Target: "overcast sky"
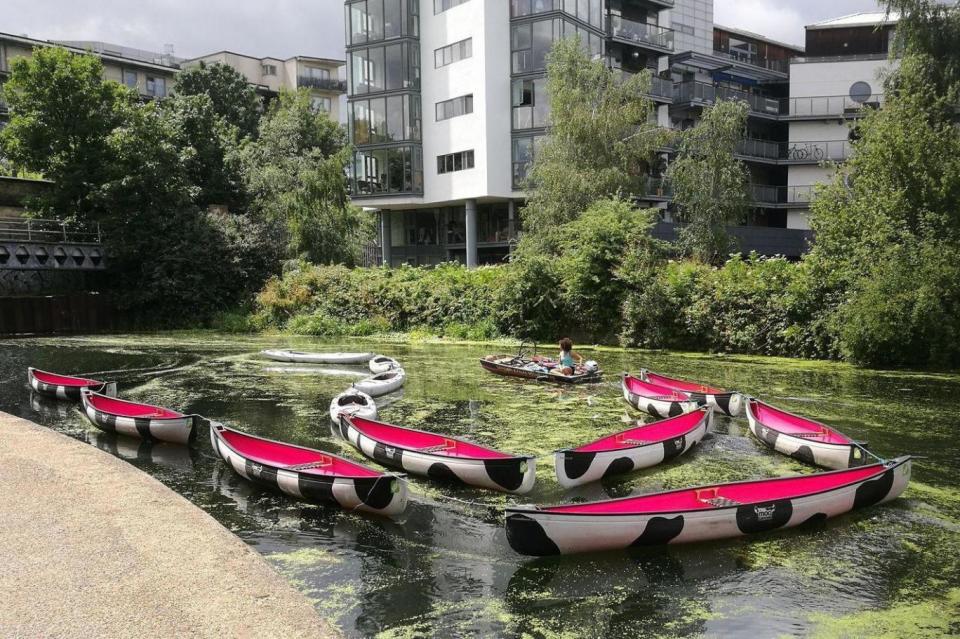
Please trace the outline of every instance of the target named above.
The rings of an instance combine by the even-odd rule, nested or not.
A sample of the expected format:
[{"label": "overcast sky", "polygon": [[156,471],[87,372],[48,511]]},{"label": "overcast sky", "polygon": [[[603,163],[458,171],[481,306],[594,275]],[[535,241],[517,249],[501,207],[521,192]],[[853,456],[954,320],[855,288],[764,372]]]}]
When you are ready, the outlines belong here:
[{"label": "overcast sky", "polygon": [[[40,39],[99,40],[161,52],[165,44],[173,44],[177,56],[191,57],[225,49],[259,56],[289,57],[296,55],[343,58],[343,2],[339,0],[275,0],[265,3],[248,0],[84,0],[1,0],[4,8],[0,16],[0,32],[23,34]],[[877,9],[876,0],[715,0],[715,21],[726,26],[742,28],[790,43],[803,44],[803,26],[830,17]]]}]

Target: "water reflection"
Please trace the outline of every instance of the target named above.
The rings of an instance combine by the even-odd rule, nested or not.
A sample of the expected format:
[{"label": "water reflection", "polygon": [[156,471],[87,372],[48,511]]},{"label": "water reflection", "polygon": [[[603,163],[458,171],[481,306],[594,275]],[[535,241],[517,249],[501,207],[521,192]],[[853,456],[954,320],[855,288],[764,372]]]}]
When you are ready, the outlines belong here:
[{"label": "water reflection", "polygon": [[188,473],[194,470],[194,457],[198,455],[195,449],[185,446],[169,443],[148,441],[116,434],[103,432],[91,432],[88,439],[97,448],[139,466],[146,464],[153,464],[183,473]]}]

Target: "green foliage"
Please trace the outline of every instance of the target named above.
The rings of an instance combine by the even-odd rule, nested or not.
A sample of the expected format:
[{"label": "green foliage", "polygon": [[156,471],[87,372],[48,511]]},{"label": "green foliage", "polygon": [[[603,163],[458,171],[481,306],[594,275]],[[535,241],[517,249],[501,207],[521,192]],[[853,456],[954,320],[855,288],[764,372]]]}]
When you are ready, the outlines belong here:
[{"label": "green foliage", "polygon": [[343,127],[313,109],[307,91],[282,93],[261,121],[258,141],[247,145],[241,154],[246,186],[252,199],[252,208],[260,217],[277,223],[285,229],[289,253],[317,263],[341,263],[352,265],[360,261],[362,245],[372,236],[372,218],[350,204],[345,172],[350,152]]},{"label": "green foliage", "polygon": [[717,264],[730,254],[733,247],[726,228],[743,220],[748,207],[749,197],[747,190],[749,173],[744,163],[734,157],[738,145],[744,139],[749,107],[745,101],[721,101],[706,110],[696,126],[680,134],[676,158],[670,165],[666,175],[673,187],[675,208],[680,222],[679,243],[684,253],[704,263]]},{"label": "green foliage", "polygon": [[0,133],[0,152],[15,169],[39,173],[58,184],[56,188],[37,198],[31,206],[44,215],[83,220],[89,220],[96,206],[92,198],[96,185],[103,183],[113,163],[112,152],[106,141],[107,136],[121,123],[135,100],[134,94],[117,83],[104,81],[102,65],[98,58],[73,54],[56,47],[38,48],[31,58],[15,58],[10,65],[10,76],[4,84],[4,95],[11,112],[10,122]]},{"label": "green foliage", "polygon": [[228,125],[234,127],[245,137],[256,137],[262,110],[261,100],[243,75],[228,65],[217,63],[210,65],[202,64],[185,70],[177,74],[173,92],[176,96],[207,96],[214,113]]},{"label": "green foliage", "polygon": [[529,176],[529,200],[521,213],[526,229],[534,234],[548,231],[557,226],[575,219],[595,201],[620,195],[643,194],[646,167],[664,141],[664,133],[648,123],[653,110],[652,102],[646,96],[650,82],[649,73],[641,73],[624,80],[619,73],[590,58],[578,39],[557,41],[549,55],[547,69],[550,119],[548,132],[537,147]]}]

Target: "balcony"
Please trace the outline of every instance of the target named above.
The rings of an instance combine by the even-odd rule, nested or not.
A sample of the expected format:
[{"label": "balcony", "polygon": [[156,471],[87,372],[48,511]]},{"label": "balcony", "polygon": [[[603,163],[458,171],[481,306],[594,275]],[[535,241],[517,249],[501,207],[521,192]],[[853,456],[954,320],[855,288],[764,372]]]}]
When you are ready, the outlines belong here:
[{"label": "balcony", "polygon": [[297,81],[298,87],[303,87],[339,93],[346,93],[347,89],[347,81],[334,78],[320,78],[308,76],[298,76]]},{"label": "balcony", "polygon": [[718,87],[712,84],[696,81],[687,81],[674,85],[674,103],[690,103],[713,104],[718,100],[742,100],[748,103],[751,113],[756,116],[777,119],[786,112],[786,105],[784,100],[780,98],[774,98],[737,90],[726,87]]},{"label": "balcony", "polygon": [[738,51],[726,51],[714,49],[713,55],[722,58],[730,60],[733,62],[763,69],[777,73],[784,74],[788,74],[790,61],[785,59],[777,60],[768,59]]},{"label": "balcony", "polygon": [[815,197],[815,189],[813,185],[791,186],[778,186],[758,184],[750,184],[752,202],[757,205],[781,208],[807,208]]},{"label": "balcony", "polygon": [[775,163],[784,156],[783,143],[774,141],[746,138],[739,143],[737,147],[736,154],[743,158],[770,162]]},{"label": "balcony", "polygon": [[823,162],[841,162],[846,160],[850,157],[852,150],[851,144],[848,140],[816,141],[780,142],[747,138],[738,145],[737,154],[743,159],[775,164],[819,164]]},{"label": "balcony", "polygon": [[627,19],[620,16],[611,15],[608,19],[608,34],[614,39],[639,47],[653,49],[660,52],[668,53],[674,51],[674,33],[672,29],[644,23]]},{"label": "balcony", "polygon": [[823,96],[790,98],[786,100],[787,104],[786,114],[789,119],[798,120],[808,119],[813,120],[828,118],[844,118],[855,117],[861,114],[864,107],[871,108],[878,108],[884,103],[884,96],[880,94],[875,94],[861,101],[855,100],[849,96]]}]

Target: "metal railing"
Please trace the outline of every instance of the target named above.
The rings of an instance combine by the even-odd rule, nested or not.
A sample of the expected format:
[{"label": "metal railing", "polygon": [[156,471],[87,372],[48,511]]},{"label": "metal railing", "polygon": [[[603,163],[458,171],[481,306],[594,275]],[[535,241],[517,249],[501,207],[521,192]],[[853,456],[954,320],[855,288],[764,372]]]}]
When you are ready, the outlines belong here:
[{"label": "metal railing", "polygon": [[797,205],[801,206],[809,204],[815,198],[815,187],[811,185],[795,186],[781,186],[757,184],[750,184],[752,202],[760,204],[776,204]]},{"label": "metal railing", "polygon": [[739,143],[737,149],[737,154],[749,158],[756,158],[786,163],[809,164],[831,161],[837,162],[846,160],[850,157],[852,150],[851,144],[848,140],[815,141],[779,142],[748,138]]},{"label": "metal railing", "polygon": [[49,220],[0,217],[0,241],[5,241],[35,243],[62,243],[101,244],[101,232],[99,224],[83,224]]},{"label": "metal railing", "polygon": [[714,49],[713,55],[752,66],[784,74],[788,73],[789,65],[789,60],[784,59],[778,60],[773,60],[750,55],[744,53]]},{"label": "metal railing", "polygon": [[620,16],[610,15],[608,19],[608,32],[613,37],[640,45],[650,45],[662,49],[673,51],[674,47],[674,30],[667,28],[627,19]]},{"label": "metal railing", "polygon": [[674,102],[699,102],[712,104],[719,100],[742,100],[748,103],[752,112],[771,116],[778,116],[786,113],[785,101],[781,98],[774,98],[702,82],[689,80],[674,85]]},{"label": "metal railing", "polygon": [[304,76],[300,75],[297,79],[298,86],[343,93],[347,92],[347,85],[346,81],[335,78],[320,78],[309,76]]},{"label": "metal railing", "polygon": [[787,113],[790,117],[797,118],[840,117],[856,115],[865,107],[879,108],[884,102],[884,94],[875,94],[862,101],[855,100],[849,96],[812,96],[791,98],[787,99],[788,106]]},{"label": "metal railing", "polygon": [[758,158],[777,161],[776,160],[784,159],[783,152],[782,143],[773,141],[763,140],[750,138],[746,138],[738,144],[736,153],[739,155],[754,158]]}]

